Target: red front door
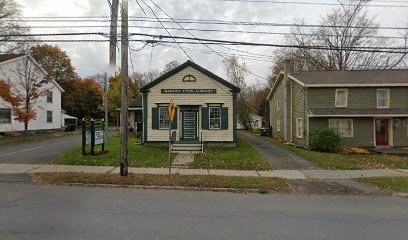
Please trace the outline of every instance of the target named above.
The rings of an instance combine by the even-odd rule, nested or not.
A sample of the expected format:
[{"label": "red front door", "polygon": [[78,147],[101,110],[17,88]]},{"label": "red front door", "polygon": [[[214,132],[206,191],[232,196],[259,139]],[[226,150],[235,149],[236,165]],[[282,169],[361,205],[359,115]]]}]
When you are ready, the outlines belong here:
[{"label": "red front door", "polygon": [[379,146],[388,146],[389,142],[388,141],[388,120],[386,119],[376,119],[376,145]]}]

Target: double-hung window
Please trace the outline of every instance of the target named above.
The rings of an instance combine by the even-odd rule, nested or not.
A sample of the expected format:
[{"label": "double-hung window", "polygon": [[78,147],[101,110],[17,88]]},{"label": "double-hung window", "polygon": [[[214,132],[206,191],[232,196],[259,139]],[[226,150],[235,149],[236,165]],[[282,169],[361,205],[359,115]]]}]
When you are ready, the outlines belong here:
[{"label": "double-hung window", "polygon": [[168,129],[169,127],[170,122],[168,110],[168,107],[159,107],[159,129]]},{"label": "double-hung window", "polygon": [[276,129],[277,127],[277,132],[280,132],[281,130],[281,123],[280,119],[277,119],[277,125]]},{"label": "double-hung window", "polygon": [[281,101],[277,100],[276,105],[276,109],[279,110],[280,110],[280,102]]},{"label": "double-hung window", "polygon": [[348,89],[336,89],[335,102],[335,107],[347,107],[348,103]]},{"label": "double-hung window", "polygon": [[0,109],[0,124],[10,124],[11,122],[11,109]]},{"label": "double-hung window", "polygon": [[353,137],[353,120],[351,119],[329,119],[329,128],[334,130],[338,132],[342,137]]},{"label": "double-hung window", "polygon": [[377,108],[389,108],[390,106],[390,89],[377,89]]},{"label": "double-hung window", "polygon": [[53,101],[53,92],[51,91],[47,91],[46,95],[47,103],[52,103]]},{"label": "double-hung window", "polygon": [[221,107],[209,107],[209,129],[221,129]]},{"label": "double-hung window", "polygon": [[52,123],[53,121],[53,112],[51,111],[47,111],[47,123]]},{"label": "double-hung window", "polygon": [[296,137],[299,138],[303,138],[303,119],[301,118],[297,118],[296,121]]}]

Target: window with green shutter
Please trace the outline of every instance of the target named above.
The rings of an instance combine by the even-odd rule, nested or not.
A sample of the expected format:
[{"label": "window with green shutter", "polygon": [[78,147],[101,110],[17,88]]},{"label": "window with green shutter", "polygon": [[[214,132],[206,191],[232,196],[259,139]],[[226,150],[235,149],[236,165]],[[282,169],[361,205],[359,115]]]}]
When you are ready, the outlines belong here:
[{"label": "window with green shutter", "polygon": [[[170,120],[169,119],[168,106],[164,107],[162,107],[152,108],[152,129],[159,129],[164,130],[169,128],[169,124]],[[172,129],[177,129],[177,108],[175,108],[175,114],[174,119],[172,125]]]},{"label": "window with green shutter", "polygon": [[228,129],[228,109],[227,107],[223,107],[221,110],[221,129],[226,130],[224,129]]},{"label": "window with green shutter", "polygon": [[209,128],[209,112],[208,107],[202,107],[202,113],[201,111],[202,119],[202,129],[204,130],[208,130]]}]

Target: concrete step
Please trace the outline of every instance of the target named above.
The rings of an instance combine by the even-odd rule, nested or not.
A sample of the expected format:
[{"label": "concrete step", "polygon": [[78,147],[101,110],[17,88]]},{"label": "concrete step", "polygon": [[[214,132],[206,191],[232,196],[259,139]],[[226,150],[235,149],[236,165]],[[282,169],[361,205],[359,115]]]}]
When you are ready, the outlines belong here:
[{"label": "concrete step", "polygon": [[173,148],[171,152],[173,153],[188,154],[200,154],[203,152],[200,150],[173,150]]}]

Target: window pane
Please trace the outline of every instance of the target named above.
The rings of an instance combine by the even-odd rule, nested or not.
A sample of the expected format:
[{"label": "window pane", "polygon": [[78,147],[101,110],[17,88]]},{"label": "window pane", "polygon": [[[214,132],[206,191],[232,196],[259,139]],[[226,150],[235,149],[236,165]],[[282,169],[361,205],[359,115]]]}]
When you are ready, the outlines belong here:
[{"label": "window pane", "polygon": [[47,123],[52,123],[53,119],[52,116],[53,118],[52,111],[47,111]]},{"label": "window pane", "polygon": [[338,90],[337,93],[337,99],[336,106],[346,106],[347,96],[347,91],[345,90]]},{"label": "window pane", "polygon": [[329,122],[329,128],[331,129],[335,129],[333,130],[339,131],[340,127],[339,126],[339,120],[334,120],[332,118]]},{"label": "window pane", "polygon": [[388,90],[384,90],[386,89],[382,90],[377,90],[377,107],[388,107],[389,103],[388,94]]},{"label": "window pane", "polygon": [[169,128],[169,115],[167,107],[160,107],[159,110],[159,127],[160,129],[164,129]]},{"label": "window pane", "polygon": [[210,109],[209,107],[210,123],[210,129],[220,129],[221,127],[221,108],[219,107],[211,107]]},{"label": "window pane", "polygon": [[0,124],[7,124],[11,123],[11,109],[0,109]]}]

